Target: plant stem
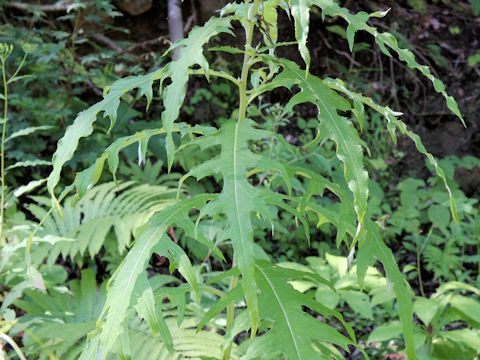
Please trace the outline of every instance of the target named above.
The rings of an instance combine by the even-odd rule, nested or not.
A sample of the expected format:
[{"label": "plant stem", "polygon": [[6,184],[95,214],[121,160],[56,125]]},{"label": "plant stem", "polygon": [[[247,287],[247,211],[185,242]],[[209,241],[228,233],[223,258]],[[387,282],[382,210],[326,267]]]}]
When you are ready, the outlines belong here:
[{"label": "plant stem", "polygon": [[4,217],[5,195],[6,190],[5,177],[5,144],[7,123],[8,105],[8,85],[6,77],[6,66],[5,59],[2,58],[2,76],[4,91],[4,107],[3,118],[2,131],[0,155],[0,168],[1,188],[0,211],[0,245],[5,245],[5,240],[3,236]]},{"label": "plant stem", "polygon": [[421,272],[421,268],[420,253],[417,248],[416,260],[417,262],[417,275],[419,284],[419,288],[421,296],[425,298],[425,294],[423,286],[423,282]]},{"label": "plant stem", "polygon": [[[233,326],[234,321],[235,317],[235,304],[236,303],[232,302],[227,306],[226,325],[226,332],[230,331]],[[229,289],[231,290],[235,288],[238,284],[238,276],[232,276],[231,281],[230,279]],[[230,344],[225,351],[223,355],[223,360],[229,360],[231,356],[232,344]]]},{"label": "plant stem", "polygon": [[27,360],[21,349],[10,336],[7,335],[2,332],[0,332],[0,338],[2,338],[5,342],[9,344],[17,354],[19,359],[22,360]]},{"label": "plant stem", "polygon": [[249,1],[246,1],[246,7],[247,11],[246,24],[245,30],[246,38],[245,50],[240,81],[239,88],[239,96],[240,100],[239,109],[238,120],[239,122],[244,120],[246,116],[246,111],[248,102],[247,93],[247,86],[249,74],[251,54],[252,48],[251,43],[252,45],[253,34],[255,22],[254,21],[256,15],[260,4],[260,0],[255,0],[252,6],[253,7],[249,7]]},{"label": "plant stem", "polygon": [[[261,0],[255,0],[251,7],[250,4],[250,0],[245,0],[245,7],[247,12],[246,16],[245,35],[246,35],[245,50],[243,61],[242,70],[239,85],[239,103],[238,124],[246,119],[246,112],[248,103],[247,92],[247,87],[249,75],[253,35],[255,23],[255,19]],[[232,329],[235,317],[235,305],[233,301],[227,307],[227,319],[226,330],[227,332]],[[232,344],[230,344],[223,354],[223,360],[229,360],[231,356]],[[229,287],[230,290],[234,289],[238,284],[238,276],[232,276]]]},{"label": "plant stem", "polygon": [[420,249],[418,249],[418,241],[415,242],[417,243],[416,250],[417,271],[417,275],[419,283],[420,292],[421,296],[425,297],[425,294],[423,284],[423,280],[421,274],[421,261],[420,257],[425,247],[429,240],[434,228],[434,226],[432,226],[429,231],[425,240]]}]

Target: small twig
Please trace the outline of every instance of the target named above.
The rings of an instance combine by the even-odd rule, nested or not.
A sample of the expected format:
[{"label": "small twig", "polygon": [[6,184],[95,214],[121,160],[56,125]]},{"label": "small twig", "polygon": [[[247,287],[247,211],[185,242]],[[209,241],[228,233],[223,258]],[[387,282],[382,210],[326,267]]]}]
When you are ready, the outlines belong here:
[{"label": "small twig", "polygon": [[98,42],[103,44],[112,49],[119,54],[122,54],[125,50],[119,46],[113,41],[107,37],[105,35],[96,33],[97,34],[92,34],[91,37],[92,38]]},{"label": "small twig", "polygon": [[154,45],[158,43],[167,43],[169,42],[167,37],[165,36],[162,36],[136,44],[133,45],[127,48],[124,52],[128,52],[129,53],[134,51],[139,48],[143,48]]},{"label": "small twig", "polygon": [[350,64],[353,64],[360,67],[363,65],[354,60],[353,57],[348,53],[347,52],[335,49],[335,51],[336,53],[341,55],[347,58],[350,62]]},{"label": "small twig", "polygon": [[176,236],[174,228],[171,226],[170,228],[169,226],[168,233],[169,235],[174,242],[174,243],[178,244],[179,241],[178,240],[177,236]]},{"label": "small twig", "polygon": [[20,2],[7,2],[6,6],[12,8],[23,11],[27,11],[31,10],[36,9],[40,10],[44,12],[59,12],[68,11],[72,5],[72,1],[66,1],[62,0],[52,4],[48,4],[42,5]]},{"label": "small twig", "polygon": [[184,28],[183,32],[186,34],[189,32],[195,22],[196,22],[196,18],[194,14],[193,14],[188,17],[186,22]]},{"label": "small twig", "polygon": [[183,33],[186,34],[190,31],[193,26],[193,25],[197,23],[197,13],[194,1],[192,0],[190,0],[191,7],[191,11],[192,13],[188,18],[183,29]]},{"label": "small twig", "polygon": [[21,349],[11,337],[1,332],[0,334],[0,338],[1,338],[12,347],[17,354],[20,360],[27,360]]},{"label": "small twig", "polygon": [[103,97],[103,93],[91,80],[87,79],[85,79],[84,82],[97,96]]}]

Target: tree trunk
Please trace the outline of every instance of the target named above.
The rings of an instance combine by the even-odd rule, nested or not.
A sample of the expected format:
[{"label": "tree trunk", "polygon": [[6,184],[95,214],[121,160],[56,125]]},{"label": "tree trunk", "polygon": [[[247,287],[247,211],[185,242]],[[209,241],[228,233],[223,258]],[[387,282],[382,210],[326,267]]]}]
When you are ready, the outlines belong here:
[{"label": "tree trunk", "polygon": [[[168,0],[168,17],[169,33],[171,42],[173,43],[178,40],[183,38],[184,34],[183,33],[183,21],[181,7],[181,0]],[[180,52],[180,48],[176,48],[173,53],[173,58],[174,60],[178,59]]]}]

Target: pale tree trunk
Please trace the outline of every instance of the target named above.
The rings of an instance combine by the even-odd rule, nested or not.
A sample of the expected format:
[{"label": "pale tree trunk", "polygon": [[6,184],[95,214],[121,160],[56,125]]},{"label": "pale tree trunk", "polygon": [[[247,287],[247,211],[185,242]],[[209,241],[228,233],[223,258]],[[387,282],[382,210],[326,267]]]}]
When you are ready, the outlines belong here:
[{"label": "pale tree trunk", "polygon": [[[183,21],[181,7],[181,0],[168,0],[168,16],[169,34],[171,42],[173,43],[178,40],[183,38],[184,35],[183,30]],[[175,48],[173,55],[174,60],[178,59],[180,51],[180,48]]]}]

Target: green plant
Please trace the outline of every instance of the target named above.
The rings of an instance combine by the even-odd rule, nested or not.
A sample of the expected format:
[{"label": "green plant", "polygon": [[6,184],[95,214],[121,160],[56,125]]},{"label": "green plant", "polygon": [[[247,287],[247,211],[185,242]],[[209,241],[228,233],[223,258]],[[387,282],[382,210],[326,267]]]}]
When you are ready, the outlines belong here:
[{"label": "green plant", "polygon": [[54,262],[60,254],[65,258],[69,257],[74,258],[87,252],[93,257],[98,253],[112,230],[115,234],[116,244],[119,253],[124,252],[126,248],[130,246],[133,235],[141,226],[148,222],[149,217],[174,203],[177,189],[163,186],[155,186],[147,184],[139,185],[129,182],[123,183],[105,183],[93,189],[79,200],[74,197],[67,198],[62,209],[63,216],[59,217],[49,213],[43,206],[49,203],[48,199],[41,197],[33,197],[37,204],[28,205],[28,209],[38,220],[43,222],[42,230],[38,231],[38,236],[54,236],[74,240],[60,243],[50,250],[49,258]]},{"label": "green plant", "polygon": [[[213,157],[189,169],[179,182],[179,187],[193,177],[200,183],[206,178],[215,179],[216,188],[178,201],[166,208],[156,209],[142,229],[122,263],[111,277],[103,309],[81,357],[85,359],[116,353],[124,357],[129,355],[129,324],[137,318],[144,318],[154,333],[159,333],[170,352],[181,351],[172,340],[173,329],[165,322],[162,306],[168,299],[181,315],[187,293],[191,295],[193,307],[209,301],[209,306],[198,309],[203,319],[196,324],[201,329],[223,319],[226,338],[220,357],[231,359],[236,351],[235,338],[248,332],[251,338],[242,342],[245,359],[282,356],[292,359],[309,359],[321,356],[340,358],[353,345],[360,349],[352,329],[339,311],[327,307],[315,298],[294,289],[288,282],[308,279],[317,284],[331,285],[329,281],[310,272],[287,269],[271,263],[254,246],[256,217],[270,223],[274,231],[276,220],[273,209],[280,209],[291,214],[309,235],[307,216],[317,216],[319,225],[330,224],[336,229],[337,246],[345,244],[349,253],[347,265],[355,261],[358,284],[364,284],[368,268],[377,260],[381,262],[395,294],[407,353],[410,359],[416,359],[412,318],[413,308],[410,291],[390,249],[382,242],[381,230],[368,213],[369,178],[364,166],[363,143],[355,122],[361,130],[366,120],[365,105],[380,113],[393,140],[396,130],[413,140],[418,150],[427,157],[447,189],[453,218],[458,219],[452,194],[443,171],[416,134],[412,133],[399,118],[401,114],[349,89],[340,79],[323,79],[309,73],[310,57],[307,45],[310,6],[319,8],[325,16],[343,18],[348,24],[346,34],[349,46],[352,51],[356,33],[361,30],[370,34],[386,56],[395,54],[411,68],[419,71],[431,81],[436,91],[445,97],[448,108],[461,118],[456,101],[446,93],[444,84],[433,76],[429,68],[418,64],[412,52],[399,47],[392,34],[379,31],[367,23],[370,17],[383,17],[386,12],[352,14],[331,0],[248,1],[233,3],[223,9],[220,17],[211,18],[203,27],[194,28],[186,38],[173,45],[170,51],[180,48],[179,58],[148,74],[123,78],[106,89],[103,100],[79,114],[60,141],[52,160],[53,168],[47,182],[57,216],[63,212],[60,202],[73,187],[81,198],[88,194],[100,179],[106,162],[115,179],[121,150],[137,144],[139,163],[144,162],[150,142],[159,137],[164,138],[169,170],[184,151],[206,152]],[[278,162],[264,146],[256,146],[278,138],[273,144],[281,143],[280,134],[260,129],[255,121],[247,117],[253,101],[275,89],[297,90],[283,109],[287,114],[297,105],[307,103],[318,111],[318,133],[309,148],[335,143],[337,172],[318,173],[307,158],[299,158],[291,163]],[[112,130],[116,125],[120,101],[133,91],[147,98],[147,109],[153,98],[153,85],[158,82],[160,86],[159,94],[163,101],[162,127],[143,130],[116,140],[97,158],[92,166],[77,174],[72,187],[67,187],[58,199],[55,195],[62,169],[73,156],[82,138],[92,135],[94,123],[103,115],[110,119]],[[175,125],[185,98],[185,90],[190,75],[223,78],[239,89],[238,110],[220,127],[195,127],[180,123]],[[232,33],[232,22],[239,22],[245,32],[245,45],[243,49],[227,46],[219,50],[244,56],[240,77],[210,67],[202,49],[215,35]],[[230,269],[214,277],[208,270],[202,276],[184,251],[167,233],[172,226],[184,236],[204,243],[218,259],[225,259],[218,247],[230,252]],[[282,8],[294,17],[296,42],[307,68],[276,55],[277,47],[293,45],[278,41],[277,12]],[[178,286],[164,286],[157,289],[146,271],[153,252],[169,259],[170,270],[177,269],[186,282]],[[223,226],[214,241],[201,230],[208,217]],[[338,327],[318,320],[317,316],[338,320]]]},{"label": "green plant", "polygon": [[[415,342],[419,359],[432,359],[436,360],[457,358],[468,359],[475,359],[479,357],[480,333],[480,324],[479,319],[480,302],[474,299],[480,297],[480,290],[475,287],[458,282],[447,282],[440,286],[434,294],[429,298],[420,297],[415,300],[414,311],[419,321],[416,326]],[[369,342],[384,342],[400,336],[402,331],[399,323],[387,323],[376,328],[369,337]]]},{"label": "green plant", "polygon": [[455,196],[458,209],[459,221],[455,222],[452,218],[448,208],[449,200],[437,178],[431,177],[427,181],[409,177],[399,182],[397,186],[398,193],[387,199],[377,186],[372,193],[372,202],[379,204],[379,208],[371,208],[376,217],[386,225],[385,234],[390,243],[401,241],[404,248],[407,252],[415,254],[417,265],[413,268],[408,265],[409,278],[418,278],[420,293],[424,295],[423,282],[421,273],[427,271],[433,274],[433,280],[449,280],[470,281],[478,275],[478,270],[472,267],[478,260],[478,218],[477,199],[466,197],[453,179],[455,169],[464,166],[471,169],[476,162],[474,158],[470,159],[447,158],[440,161],[445,170]]},{"label": "green plant", "polygon": [[18,162],[8,167],[6,165],[6,143],[16,138],[25,136],[40,130],[48,129],[48,127],[33,127],[14,132],[7,138],[7,130],[9,122],[9,88],[10,84],[28,77],[28,75],[19,75],[27,57],[29,49],[28,45],[23,46],[24,55],[19,64],[15,66],[13,72],[9,74],[9,59],[14,49],[13,45],[10,44],[0,43],[0,65],[2,77],[2,81],[3,93],[0,97],[3,103],[3,115],[0,122],[2,127],[0,148],[0,179],[1,183],[0,212],[0,245],[5,245],[5,210],[8,200],[7,195],[7,180],[6,173],[8,170],[20,167],[28,167],[40,165],[46,165],[50,163],[37,159],[28,161]]}]

